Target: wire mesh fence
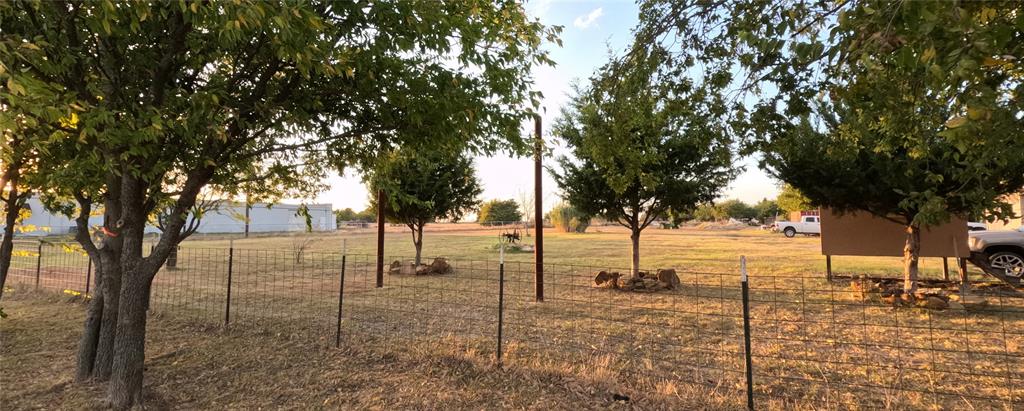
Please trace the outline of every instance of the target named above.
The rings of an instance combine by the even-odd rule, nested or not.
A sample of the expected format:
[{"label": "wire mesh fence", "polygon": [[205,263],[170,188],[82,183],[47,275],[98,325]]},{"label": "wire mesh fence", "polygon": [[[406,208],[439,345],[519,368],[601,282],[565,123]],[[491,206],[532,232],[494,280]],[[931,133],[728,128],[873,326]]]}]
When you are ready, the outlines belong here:
[{"label": "wire mesh fence", "polygon": [[[151,314],[216,326],[247,327],[270,335],[304,339],[328,346],[347,340],[384,346],[402,344],[442,345],[484,357],[499,358],[501,366],[536,368],[617,381],[633,390],[668,396],[682,392],[715,398],[725,408],[746,408],[749,394],[758,408],[789,408],[807,405],[828,408],[948,408],[1019,409],[1024,406],[1024,300],[1016,290],[989,286],[961,296],[955,284],[930,285],[925,297],[910,305],[870,287],[870,281],[776,274],[751,261],[747,283],[741,282],[739,259],[731,270],[674,269],[678,282],[658,283],[657,270],[648,270],[648,288],[595,287],[595,273],[622,273],[616,284],[629,280],[629,270],[583,265],[545,264],[545,301],[536,301],[532,263],[446,259],[447,267],[415,275],[400,268],[411,258],[387,256],[398,264],[386,266],[378,288],[376,256],[323,252],[230,248],[182,248],[154,279],[150,306]],[[94,269],[81,249],[69,244],[18,242],[8,281],[45,289],[88,294]]]}]

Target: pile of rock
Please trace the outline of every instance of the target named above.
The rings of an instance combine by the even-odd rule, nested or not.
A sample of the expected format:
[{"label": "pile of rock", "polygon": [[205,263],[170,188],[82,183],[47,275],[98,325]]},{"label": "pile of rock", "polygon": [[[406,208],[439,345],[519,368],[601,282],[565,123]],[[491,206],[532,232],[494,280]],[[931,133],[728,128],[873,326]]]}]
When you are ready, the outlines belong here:
[{"label": "pile of rock", "polygon": [[680,285],[680,279],[674,269],[663,269],[658,271],[656,275],[652,275],[646,272],[639,272],[636,276],[626,277],[617,272],[599,271],[595,275],[592,287],[599,288],[614,289],[622,291],[643,292],[647,293],[665,290],[671,290],[678,289]]},{"label": "pile of rock", "polygon": [[869,300],[876,299],[882,302],[896,306],[913,306],[936,310],[952,309],[981,308],[989,303],[984,297],[969,295],[963,298],[955,288],[942,288],[940,283],[921,282],[927,287],[920,288],[913,294],[904,293],[902,280],[860,278],[855,276],[850,283],[850,288],[853,292],[853,298],[861,300]]},{"label": "pile of rock", "polygon": [[434,259],[431,264],[421,264],[417,265],[412,261],[403,262],[398,260],[393,261],[390,265],[389,274],[394,275],[439,275],[453,273],[453,267],[448,263],[446,258],[439,257]]}]

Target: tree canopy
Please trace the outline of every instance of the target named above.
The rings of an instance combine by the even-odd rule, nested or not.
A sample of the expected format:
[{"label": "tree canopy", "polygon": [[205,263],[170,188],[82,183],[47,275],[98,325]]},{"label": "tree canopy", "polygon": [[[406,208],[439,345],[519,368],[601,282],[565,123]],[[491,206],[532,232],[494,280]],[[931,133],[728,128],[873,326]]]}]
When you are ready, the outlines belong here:
[{"label": "tree canopy", "polygon": [[768,6],[755,2],[728,1],[712,3],[678,0],[644,2],[639,35],[649,38],[686,39],[686,45],[673,54],[674,60],[709,67],[700,77],[729,76],[736,90],[734,133],[746,137],[747,149],[763,152],[762,166],[771,174],[801,191],[811,202],[840,212],[863,211],[907,226],[906,292],[915,291],[920,228],[940,224],[955,216],[986,215],[1005,219],[1012,210],[999,198],[1024,186],[1024,129],[1024,110],[1021,56],[1024,52],[1021,2],[1006,1],[976,2],[894,2],[863,0],[836,3],[808,0]]},{"label": "tree canopy", "polygon": [[797,189],[791,185],[785,183],[782,184],[776,200],[780,209],[786,212],[797,212],[810,210],[815,208],[809,199],[805,196]]},{"label": "tree canopy", "polygon": [[[479,197],[483,189],[476,176],[472,159],[460,153],[426,152],[414,152],[410,150],[400,150],[382,159],[365,176],[371,192],[384,191],[387,202],[383,208],[385,216],[390,221],[403,224],[410,228],[416,253],[415,264],[420,263],[423,240],[423,229],[426,224],[441,219],[460,221],[465,214],[476,210],[480,203]],[[380,207],[373,197],[371,207]]]},{"label": "tree canopy", "polygon": [[550,169],[565,199],[586,214],[603,217],[629,228],[633,245],[633,273],[638,271],[639,233],[669,210],[691,210],[699,204],[713,201],[736,173],[732,163],[731,141],[723,126],[725,110],[720,95],[712,88],[695,88],[691,82],[677,81],[678,69],[667,58],[667,51],[655,47],[647,54],[635,54],[622,61],[613,60],[595,73],[587,87],[577,87],[577,93],[553,129],[554,134],[566,142],[573,155],[559,158],[560,170]]},{"label": "tree canopy", "polygon": [[[64,199],[75,199],[79,225],[78,239],[97,266],[97,294],[92,300],[80,349],[78,377],[111,378],[108,393],[112,406],[123,409],[141,402],[146,308],[151,281],[180,237],[185,218],[203,187],[213,184],[226,193],[274,199],[313,193],[322,188],[322,178],[334,168],[358,164],[394,147],[464,147],[473,152],[526,151],[519,133],[520,121],[533,116],[539,94],[532,89],[531,69],[551,62],[540,43],[556,40],[557,31],[528,18],[517,2],[277,2],[105,2],[1,2],[0,81],[0,98],[5,109],[59,130],[67,149],[50,153],[55,164],[40,185],[55,206]],[[172,203],[165,229],[151,255],[142,256],[142,236],[146,221],[158,205]],[[95,203],[101,203],[105,218],[101,246],[90,238],[86,220]],[[78,118],[74,124],[60,124],[63,118]]]},{"label": "tree canopy", "polygon": [[487,225],[492,225],[516,223],[522,221],[523,215],[519,208],[517,201],[512,199],[504,200],[493,199],[482,204],[479,211],[477,220],[480,224]]}]

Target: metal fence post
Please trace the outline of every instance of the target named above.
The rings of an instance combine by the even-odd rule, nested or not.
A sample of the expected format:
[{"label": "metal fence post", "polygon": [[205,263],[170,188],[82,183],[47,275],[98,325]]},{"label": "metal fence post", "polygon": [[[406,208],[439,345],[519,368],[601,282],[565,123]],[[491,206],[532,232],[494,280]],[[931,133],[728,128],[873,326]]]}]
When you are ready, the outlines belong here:
[{"label": "metal fence post", "polygon": [[35,288],[38,290],[40,283],[41,261],[42,253],[42,247],[43,243],[40,239],[37,248],[37,260],[35,276]]},{"label": "metal fence post", "polygon": [[749,305],[749,289],[745,255],[740,257],[741,284],[743,316],[746,383],[747,408],[754,411],[753,384],[752,359]]},{"label": "metal fence post", "polygon": [[87,274],[85,288],[85,294],[88,295],[90,290],[90,286],[92,269],[92,265],[91,256],[88,260],[87,267]]},{"label": "metal fence post", "polygon": [[499,270],[498,317],[497,339],[496,358],[497,367],[501,367],[502,363],[502,351],[503,329],[503,308],[504,286],[504,244],[503,242],[500,249]]},{"label": "metal fence post", "polygon": [[224,325],[227,326],[229,324],[230,320],[231,292],[233,272],[233,240],[230,240],[229,245],[229,249],[228,262],[226,300],[224,320]]},{"label": "metal fence post", "polygon": [[340,337],[343,308],[343,299],[347,254],[346,249],[347,247],[346,240],[343,240],[343,249],[341,267],[338,298],[338,305],[336,329],[336,348],[340,347]]}]

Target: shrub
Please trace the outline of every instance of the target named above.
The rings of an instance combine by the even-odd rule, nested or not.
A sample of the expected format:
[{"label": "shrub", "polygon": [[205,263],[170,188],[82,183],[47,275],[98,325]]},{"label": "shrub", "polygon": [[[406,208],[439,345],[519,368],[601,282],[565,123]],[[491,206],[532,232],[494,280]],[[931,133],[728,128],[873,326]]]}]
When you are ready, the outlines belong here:
[{"label": "shrub", "polygon": [[549,213],[549,217],[553,225],[564,232],[571,232],[584,233],[590,224],[590,217],[577,209],[566,203],[562,203],[555,206]]},{"label": "shrub", "polygon": [[485,203],[481,206],[478,216],[478,223],[485,225],[495,225],[519,222],[522,218],[522,214],[519,210],[517,201],[511,200],[492,200]]}]

